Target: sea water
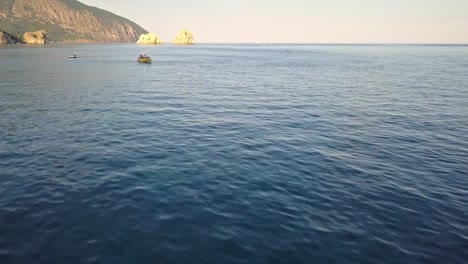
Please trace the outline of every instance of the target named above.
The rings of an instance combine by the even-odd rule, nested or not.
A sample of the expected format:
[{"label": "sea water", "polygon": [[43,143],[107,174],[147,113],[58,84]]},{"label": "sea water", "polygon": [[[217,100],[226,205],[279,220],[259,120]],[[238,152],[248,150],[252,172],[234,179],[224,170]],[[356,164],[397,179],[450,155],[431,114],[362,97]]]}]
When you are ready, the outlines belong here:
[{"label": "sea water", "polygon": [[[0,51],[0,263],[305,263],[467,263],[468,254],[468,46],[302,45],[227,45],[163,46],[54,44],[46,46],[1,46]],[[154,59],[151,65],[136,63],[139,52],[145,52]],[[67,58],[76,51],[78,59]]]}]

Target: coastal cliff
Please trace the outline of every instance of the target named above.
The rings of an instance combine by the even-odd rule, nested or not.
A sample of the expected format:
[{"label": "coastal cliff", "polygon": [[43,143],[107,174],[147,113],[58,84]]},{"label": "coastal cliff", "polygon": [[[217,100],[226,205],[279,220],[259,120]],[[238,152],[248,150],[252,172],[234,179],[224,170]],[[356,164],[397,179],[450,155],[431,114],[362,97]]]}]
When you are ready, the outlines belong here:
[{"label": "coastal cliff", "polygon": [[141,34],[148,32],[135,23],[129,20],[98,8],[88,6],[78,1],[74,0],[0,0],[0,28],[5,31],[14,34],[22,34],[28,31],[36,31],[42,29],[46,30],[51,41],[78,42],[135,42]]},{"label": "coastal cliff", "polygon": [[193,34],[187,30],[183,29],[177,34],[173,41],[173,44],[183,45],[187,45],[194,44]]},{"label": "coastal cliff", "polygon": [[156,45],[163,44],[162,40],[154,33],[151,32],[147,34],[142,34],[139,39],[138,38],[137,44],[146,44],[151,45],[149,44]]}]

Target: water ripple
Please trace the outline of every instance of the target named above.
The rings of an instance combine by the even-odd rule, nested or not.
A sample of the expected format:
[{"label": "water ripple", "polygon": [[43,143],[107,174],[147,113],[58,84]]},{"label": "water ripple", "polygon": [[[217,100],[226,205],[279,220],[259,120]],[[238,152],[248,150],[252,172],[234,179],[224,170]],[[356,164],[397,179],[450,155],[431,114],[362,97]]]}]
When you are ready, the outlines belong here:
[{"label": "water ripple", "polygon": [[[468,153],[468,80],[465,71],[468,50],[464,47],[433,47],[272,45],[268,46],[232,45],[198,45],[190,48],[168,47],[148,48],[156,61],[150,67],[129,63],[140,48],[128,45],[84,45],[46,49],[0,49],[2,80],[0,84],[0,263],[357,263],[465,263],[468,258],[468,194],[466,177]],[[88,55],[72,63],[55,55],[43,61],[50,52],[77,52]],[[103,55],[111,60],[103,64]]]}]

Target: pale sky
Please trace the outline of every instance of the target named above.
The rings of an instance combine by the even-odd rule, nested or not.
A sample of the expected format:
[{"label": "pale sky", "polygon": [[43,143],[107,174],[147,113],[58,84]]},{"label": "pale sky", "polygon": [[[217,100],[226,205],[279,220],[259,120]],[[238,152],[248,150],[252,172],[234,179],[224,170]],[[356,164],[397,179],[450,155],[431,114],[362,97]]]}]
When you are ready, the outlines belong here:
[{"label": "pale sky", "polygon": [[147,30],[155,33],[166,42],[170,42],[181,28],[185,28],[193,33],[196,42],[223,42],[228,43],[251,42],[286,43],[468,43],[468,0],[81,0],[81,2],[107,10],[132,20]]}]

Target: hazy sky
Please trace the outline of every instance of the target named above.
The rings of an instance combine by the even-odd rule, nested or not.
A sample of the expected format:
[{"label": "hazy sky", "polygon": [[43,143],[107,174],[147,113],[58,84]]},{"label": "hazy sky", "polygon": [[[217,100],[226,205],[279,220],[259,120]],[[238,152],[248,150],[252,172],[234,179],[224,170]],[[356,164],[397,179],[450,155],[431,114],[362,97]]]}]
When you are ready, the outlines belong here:
[{"label": "hazy sky", "polygon": [[86,4],[99,7],[130,19],[137,23],[149,31],[154,32],[169,43],[180,29],[186,28],[194,33],[195,41],[200,42],[295,42],[320,43],[468,43],[468,0],[80,0]]}]

